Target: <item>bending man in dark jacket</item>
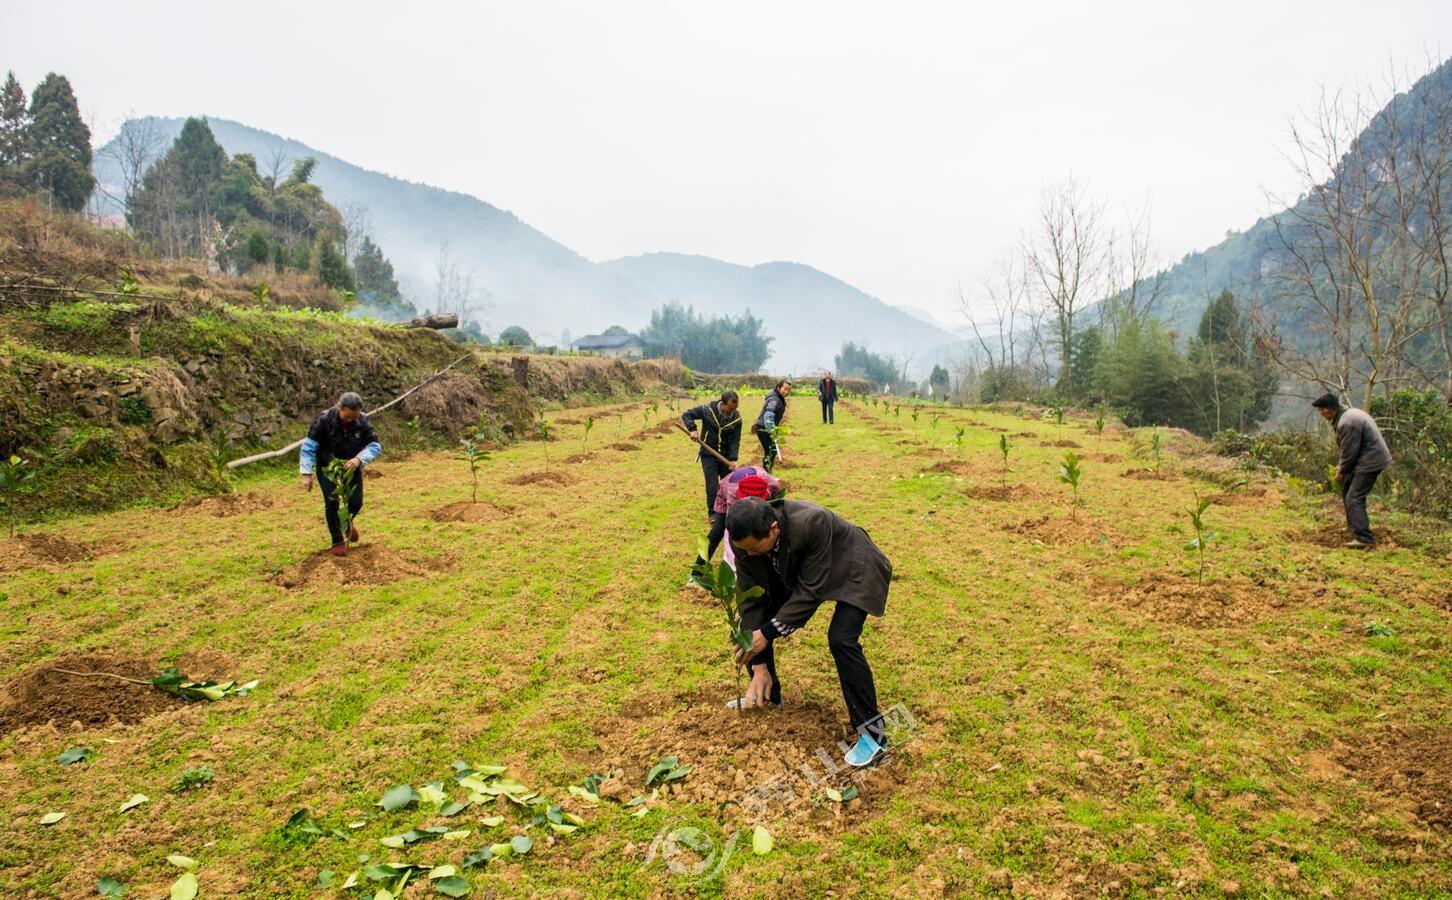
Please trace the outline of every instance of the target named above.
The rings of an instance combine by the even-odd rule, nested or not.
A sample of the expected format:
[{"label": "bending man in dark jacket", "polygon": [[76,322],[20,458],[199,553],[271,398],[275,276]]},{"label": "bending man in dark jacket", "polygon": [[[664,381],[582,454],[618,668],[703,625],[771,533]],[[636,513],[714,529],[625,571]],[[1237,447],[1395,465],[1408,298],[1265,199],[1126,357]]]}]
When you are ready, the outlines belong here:
[{"label": "bending man in dark jacket", "polygon": [[752,651],[738,651],[738,661],[748,664],[753,678],[740,705],[782,704],[781,690],[774,666],[773,641],[803,627],[824,602],[835,604],[827,635],[852,727],[861,736],[845,756],[849,765],[864,766],[876,761],[886,744],[872,673],[859,641],[867,616],[884,614],[892,568],[865,530],[822,507],[804,501],[741,499],[729,511],[727,525],[737,556],[738,586],[744,591],[758,585],[765,593],[742,605],[742,626],[752,635]]},{"label": "bending man in dark jacket", "polygon": [[780,452],[770,432],[784,421],[787,407],[786,399],[791,389],[791,382],[783,379],[766,396],[762,410],[754,424],[752,430],[758,437],[764,452],[763,466],[768,472],[772,471]]},{"label": "bending man in dark jacket", "polygon": [[834,409],[838,396],[837,383],[830,372],[825,372],[823,377],[819,382],[817,392],[822,406],[823,424],[834,424]]},{"label": "bending man in dark jacket", "polygon": [[[300,449],[299,479],[310,492],[315,474],[325,499],[325,517],[332,541],[331,551],[334,555],[347,556],[347,546],[340,525],[337,499],[334,495],[334,483],[326,474],[326,467],[332,459],[343,459],[347,467],[357,471],[348,503],[350,512],[355,518],[363,505],[363,481],[361,469],[380,455],[383,449],[366,415],[362,411],[362,402],[358,394],[348,391],[340,397],[336,405],[324,411],[315,419]],[[360,538],[356,526],[350,524],[347,540],[355,542]]]},{"label": "bending man in dark jacket", "polygon": [[1367,511],[1367,498],[1381,472],[1390,466],[1393,460],[1386,442],[1375,421],[1368,413],[1356,408],[1342,406],[1337,396],[1329,392],[1314,400],[1312,405],[1334,428],[1339,448],[1339,456],[1336,477],[1342,491],[1348,528],[1354,539],[1343,546],[1349,549],[1371,549],[1375,543]]}]

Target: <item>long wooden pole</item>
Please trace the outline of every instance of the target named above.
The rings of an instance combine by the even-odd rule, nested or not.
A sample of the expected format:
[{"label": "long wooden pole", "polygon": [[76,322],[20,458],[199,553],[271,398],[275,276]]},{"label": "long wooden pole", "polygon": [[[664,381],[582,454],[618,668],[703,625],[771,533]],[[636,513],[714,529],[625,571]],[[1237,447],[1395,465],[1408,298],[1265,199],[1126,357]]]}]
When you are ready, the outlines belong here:
[{"label": "long wooden pole", "polygon": [[[423,387],[431,383],[446,373],[459,363],[470,357],[473,354],[465,354],[446,367],[436,372],[420,383],[382,406],[366,414],[370,416],[376,415],[388,409]],[[232,469],[255,462],[283,456],[299,448],[306,438],[304,438],[277,450],[269,451],[227,462],[225,468]]]},{"label": "long wooden pole", "polygon": [[[733,466],[734,464],[704,442],[696,441],[701,448],[720,461],[729,466]],[[695,440],[694,436],[678,420],[675,425],[680,431]]]}]

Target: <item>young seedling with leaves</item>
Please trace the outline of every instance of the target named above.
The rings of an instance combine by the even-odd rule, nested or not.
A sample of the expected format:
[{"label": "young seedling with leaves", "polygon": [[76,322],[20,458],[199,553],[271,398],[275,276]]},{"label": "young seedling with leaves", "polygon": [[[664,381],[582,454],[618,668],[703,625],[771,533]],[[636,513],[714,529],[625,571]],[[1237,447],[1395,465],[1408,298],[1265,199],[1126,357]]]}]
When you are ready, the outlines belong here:
[{"label": "young seedling with leaves", "polygon": [[471,503],[477,503],[478,475],[481,465],[488,460],[490,454],[485,445],[484,435],[478,433],[471,438],[461,439],[461,459],[468,463],[472,481]]},{"label": "young seedling with leaves", "polygon": [[595,421],[593,416],[588,416],[583,423],[582,450],[587,449],[589,432],[593,427]]},{"label": "young seedling with leaves", "polygon": [[14,537],[17,514],[17,498],[22,486],[34,478],[36,472],[25,459],[13,454],[0,462],[0,489],[4,492],[9,531],[9,537]]},{"label": "young seedling with leaves", "polygon": [[1196,534],[1195,538],[1187,544],[1185,550],[1198,553],[1199,570],[1198,579],[1202,585],[1204,580],[1206,546],[1218,537],[1217,532],[1207,531],[1202,516],[1212,503],[1208,498],[1201,498],[1196,490],[1194,494],[1195,504],[1189,511],[1192,526]]},{"label": "young seedling with leaves", "polygon": [[961,425],[956,427],[955,437],[958,453],[961,457],[963,451],[966,427]]},{"label": "young seedling with leaves", "polygon": [[231,454],[231,426],[219,429],[212,437],[212,457],[214,465],[218,472],[225,477],[228,471],[226,466]]},{"label": "young seedling with leaves", "polygon": [[339,524],[346,546],[351,528],[353,515],[349,505],[361,467],[349,468],[342,459],[334,458],[328,462],[325,471],[333,485],[332,494],[338,509]]},{"label": "young seedling with leaves", "polygon": [[1156,475],[1160,473],[1162,468],[1162,436],[1157,430],[1152,433],[1151,442],[1151,451],[1154,463]]},{"label": "young seedling with leaves", "polygon": [[1094,425],[1096,436],[1096,448],[1102,440],[1102,436],[1105,425],[1105,418],[1102,410],[1097,416]]},{"label": "young seedling with leaves", "polygon": [[545,472],[549,470],[549,446],[551,425],[545,417],[541,416],[536,425],[537,431],[544,447]]},{"label": "young seedling with leaves", "polygon": [[930,429],[933,442],[936,443],[936,434],[939,423],[943,417],[943,414],[936,413],[930,416]]},{"label": "young seedling with leaves", "polygon": [[1009,457],[1011,449],[1011,445],[1006,434],[1000,434],[999,444],[999,448],[1002,460],[1001,484],[1006,490],[1006,478],[1009,467]]},{"label": "young seedling with leaves", "polygon": [[[748,651],[752,648],[751,634],[742,627],[741,610],[742,604],[764,594],[762,587],[754,586],[744,592],[739,589],[734,570],[723,560],[713,565],[708,560],[708,540],[702,536],[698,541],[697,558],[702,561],[696,564],[695,571],[699,583],[721,604],[733,646]],[[738,711],[741,707],[740,699],[744,697],[741,687],[741,667],[732,661],[736,676]]]},{"label": "young seedling with leaves", "polygon": [[1077,510],[1079,503],[1079,490],[1081,481],[1082,471],[1079,457],[1070,450],[1065,456],[1059,467],[1059,472],[1058,476],[1060,481],[1071,486],[1073,492],[1071,508],[1071,518],[1077,519]]}]

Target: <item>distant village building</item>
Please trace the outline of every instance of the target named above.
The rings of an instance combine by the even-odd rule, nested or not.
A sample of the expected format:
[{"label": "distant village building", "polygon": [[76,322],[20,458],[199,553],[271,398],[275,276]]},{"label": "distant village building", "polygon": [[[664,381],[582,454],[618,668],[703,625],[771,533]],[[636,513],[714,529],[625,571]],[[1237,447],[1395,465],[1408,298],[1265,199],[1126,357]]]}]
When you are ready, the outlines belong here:
[{"label": "distant village building", "polygon": [[589,351],[599,356],[617,358],[638,359],[644,356],[644,346],[641,338],[634,334],[624,333],[625,334],[587,335],[572,343],[573,349],[580,351]]}]

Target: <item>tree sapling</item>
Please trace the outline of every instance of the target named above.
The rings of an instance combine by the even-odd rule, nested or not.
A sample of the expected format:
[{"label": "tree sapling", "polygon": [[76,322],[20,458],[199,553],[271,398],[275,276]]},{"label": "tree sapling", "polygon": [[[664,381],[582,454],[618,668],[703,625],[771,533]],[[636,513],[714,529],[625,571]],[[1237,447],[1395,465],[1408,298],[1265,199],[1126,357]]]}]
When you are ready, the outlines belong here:
[{"label": "tree sapling", "polygon": [[[742,626],[741,607],[743,603],[761,595],[764,591],[757,585],[745,591],[739,590],[735,572],[724,560],[714,564],[707,561],[708,541],[703,537],[698,541],[697,556],[701,561],[696,564],[695,571],[699,582],[722,606],[733,647],[750,651],[752,644],[751,636]],[[742,705],[740,701],[744,696],[741,687],[741,666],[733,664],[735,671],[738,703],[737,707],[740,712]]]},{"label": "tree sapling", "polygon": [[1151,451],[1154,462],[1156,475],[1161,472],[1162,464],[1162,436],[1157,430],[1152,433],[1151,442]]},{"label": "tree sapling", "polygon": [[1203,585],[1205,564],[1205,546],[1218,537],[1216,532],[1207,531],[1203,519],[1203,514],[1212,503],[1207,497],[1202,499],[1196,490],[1194,494],[1195,504],[1189,511],[1192,526],[1197,536],[1186,545],[1186,550],[1198,553],[1199,569],[1198,581]]},{"label": "tree sapling", "polygon": [[349,468],[342,459],[334,458],[328,462],[325,470],[328,477],[333,483],[332,494],[338,508],[339,524],[344,537],[345,546],[349,541],[349,535],[353,518],[349,503],[354,491],[355,480],[359,475],[361,467]]},{"label": "tree sapling", "polygon": [[1011,446],[1006,434],[1000,433],[999,448],[1002,459],[1001,485],[1006,489],[1006,478],[1009,466],[1009,457]]},{"label": "tree sapling", "polygon": [[959,456],[961,456],[963,451],[966,428],[965,426],[960,425],[956,427],[955,440]]},{"label": "tree sapling", "polygon": [[485,436],[481,433],[460,441],[461,449],[461,458],[468,463],[472,481],[471,503],[477,503],[478,473],[481,464],[489,458],[489,452],[485,446]]},{"label": "tree sapling", "polygon": [[1070,485],[1073,491],[1073,495],[1071,507],[1071,518],[1077,519],[1077,510],[1079,503],[1079,491],[1082,472],[1079,457],[1070,450],[1065,456],[1059,467],[1059,480],[1063,483]]},{"label": "tree sapling", "polygon": [[36,473],[34,469],[30,467],[28,462],[17,455],[11,454],[8,459],[0,460],[0,489],[4,492],[10,538],[14,537],[17,513],[17,496],[22,485],[33,479]]},{"label": "tree sapling", "polygon": [[593,427],[595,421],[593,416],[588,416],[583,423],[582,450],[587,449],[588,443],[588,436],[590,431]]}]

